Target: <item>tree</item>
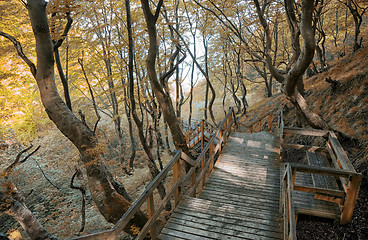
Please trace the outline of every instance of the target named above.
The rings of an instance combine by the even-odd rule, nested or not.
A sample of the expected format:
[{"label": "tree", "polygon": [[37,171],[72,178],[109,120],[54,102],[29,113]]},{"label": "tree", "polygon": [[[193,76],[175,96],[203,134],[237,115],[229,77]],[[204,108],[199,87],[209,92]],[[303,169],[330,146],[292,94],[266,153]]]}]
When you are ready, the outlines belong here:
[{"label": "tree", "polygon": [[362,47],[362,36],[359,40],[360,30],[363,20],[363,16],[368,10],[368,5],[364,4],[364,0],[361,4],[359,0],[347,0],[345,1],[339,1],[341,2],[348,8],[353,17],[355,25],[355,29],[354,42],[353,50],[354,52],[358,50]]},{"label": "tree", "polygon": [[[168,125],[170,129],[176,148],[181,150],[190,156],[191,154],[188,147],[183,133],[177,120],[175,110],[172,103],[169,92],[168,93],[162,84],[158,79],[156,71],[156,59],[158,51],[157,32],[156,27],[156,23],[160,13],[163,4],[163,0],[159,0],[156,9],[153,14],[151,10],[149,0],[141,0],[141,3],[144,14],[148,32],[149,38],[149,48],[146,63],[148,77],[151,85],[152,90],[156,97],[159,103],[163,113],[164,118]],[[160,75],[165,77],[169,76],[176,68],[171,68],[167,73]],[[162,76],[161,78],[163,81],[164,79]]]},{"label": "tree", "polygon": [[[296,16],[295,8],[296,6],[294,0],[285,0],[285,11],[288,21],[291,34],[291,40],[293,48],[293,56],[288,64],[287,70],[286,74],[282,74],[282,72],[274,66],[270,55],[272,39],[268,23],[264,16],[264,12],[269,4],[268,0],[264,1],[261,9],[261,7],[258,0],[254,0],[258,16],[266,35],[267,52],[266,59],[267,65],[273,77],[281,83],[285,83],[285,94],[290,101],[295,105],[298,111],[310,126],[321,129],[328,129],[330,128],[322,118],[311,110],[307,102],[301,92],[300,84],[304,73],[312,61],[315,50],[314,30],[312,26],[313,13],[314,9],[314,0],[303,0],[301,6],[301,16],[300,27]],[[299,31],[304,41],[303,49],[301,51],[299,40]]]},{"label": "tree", "polygon": [[0,174],[1,177],[5,179],[5,180],[2,184],[4,191],[0,191],[0,211],[5,213],[13,217],[16,221],[20,223],[21,225],[32,239],[41,239],[52,240],[57,238],[46,231],[40,223],[28,208],[25,203],[24,198],[19,192],[17,188],[14,183],[10,181],[9,176],[17,165],[24,163],[31,156],[41,147],[39,146],[33,151],[21,160],[22,154],[23,154],[30,150],[33,146],[31,146],[23,150],[18,153],[14,162],[4,170]]},{"label": "tree", "polygon": [[[95,134],[88,126],[74,115],[61,98],[56,88],[54,70],[54,49],[49,28],[46,10],[47,2],[44,0],[28,0],[25,4],[28,11],[36,43],[37,67],[30,61],[19,48],[17,50],[29,66],[36,80],[40,93],[42,102],[49,117],[63,134],[76,146],[80,154],[86,170],[89,188],[94,202],[106,220],[113,223],[117,222],[120,218],[132,204],[124,197],[125,193],[121,191],[117,182],[113,179],[111,174],[103,164],[101,147]],[[125,229],[127,232],[131,232],[130,225],[142,226],[146,222],[147,218],[143,213],[139,212],[130,222]]]}]

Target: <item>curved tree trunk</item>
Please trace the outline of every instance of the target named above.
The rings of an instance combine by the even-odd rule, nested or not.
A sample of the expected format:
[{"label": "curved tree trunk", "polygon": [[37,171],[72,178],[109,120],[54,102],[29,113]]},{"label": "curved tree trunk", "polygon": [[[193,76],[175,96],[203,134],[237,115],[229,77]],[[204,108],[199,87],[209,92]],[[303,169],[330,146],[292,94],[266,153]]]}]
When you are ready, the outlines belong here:
[{"label": "curved tree trunk", "polygon": [[[303,0],[301,6],[301,17],[300,30],[299,28],[295,13],[295,2],[292,0],[285,0],[285,8],[291,33],[291,38],[293,49],[293,57],[288,66],[288,70],[286,76],[281,75],[279,70],[274,67],[270,56],[272,39],[271,36],[267,21],[264,17],[264,12],[267,5],[260,7],[258,0],[254,0],[259,18],[266,34],[266,41],[267,55],[266,59],[267,65],[273,77],[280,82],[285,82],[285,94],[290,101],[294,104],[301,115],[306,121],[310,125],[315,128],[324,129],[329,129],[328,124],[319,116],[312,111],[304,97],[303,98],[304,89],[302,77],[308,67],[312,61],[315,50],[315,40],[314,31],[312,27],[312,19],[314,7],[314,0]],[[303,38],[304,42],[303,48],[300,52],[299,38],[300,32]]]},{"label": "curved tree trunk", "polygon": [[170,129],[176,148],[181,150],[190,156],[191,154],[188,147],[183,133],[177,120],[176,115],[169,93],[166,93],[158,80],[156,69],[156,60],[158,49],[156,25],[157,18],[158,18],[163,1],[161,0],[159,2],[155,14],[152,13],[150,7],[148,0],[141,0],[142,7],[145,17],[149,38],[149,46],[148,55],[146,61],[148,77],[150,81],[152,89],[160,105],[164,118],[168,125]]},{"label": "curved tree trunk", "polygon": [[37,239],[54,240],[58,239],[56,237],[47,232],[36,218],[23,202],[16,189],[11,189],[12,193],[4,193],[0,191],[0,210],[13,217],[23,228],[27,233],[31,239]]},{"label": "curved tree trunk", "polygon": [[[36,42],[37,64],[36,73],[35,77],[39,88],[42,102],[49,117],[63,134],[76,146],[79,151],[87,173],[88,185],[94,202],[103,216],[110,222],[114,223],[118,221],[123,214],[129,209],[131,203],[118,193],[109,179],[109,173],[103,164],[102,159],[102,151],[95,134],[80,120],[73,114],[63,101],[59,95],[56,88],[54,73],[54,67],[53,46],[47,21],[46,8],[47,3],[43,0],[28,0],[27,6]],[[139,212],[126,227],[126,232],[131,232],[130,227],[133,223],[137,226],[143,226],[148,219],[143,213]]]}]

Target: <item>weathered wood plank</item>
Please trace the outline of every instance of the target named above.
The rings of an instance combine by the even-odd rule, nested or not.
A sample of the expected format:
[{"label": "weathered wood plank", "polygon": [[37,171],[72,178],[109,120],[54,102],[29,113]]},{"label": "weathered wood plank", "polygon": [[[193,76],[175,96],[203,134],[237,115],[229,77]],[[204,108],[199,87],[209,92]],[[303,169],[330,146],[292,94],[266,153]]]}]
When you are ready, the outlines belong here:
[{"label": "weathered wood plank", "polygon": [[[167,228],[172,230],[176,230],[177,232],[190,234],[194,235],[194,234],[200,237],[199,239],[216,239],[220,240],[227,239],[241,240],[243,238],[237,238],[239,237],[232,236],[211,231],[211,229],[207,229],[203,230],[196,227],[191,227],[174,223],[172,219],[170,219],[165,228]],[[194,238],[192,239],[196,239],[198,238]]]},{"label": "weathered wood plank", "polygon": [[321,200],[317,199],[314,198],[314,194],[312,193],[305,192],[295,191],[294,197],[295,201],[295,207],[300,214],[305,214],[320,217],[322,217],[334,219],[338,219],[340,214],[340,210],[338,206],[338,204]]},{"label": "weathered wood plank", "polygon": [[337,137],[334,132],[330,131],[329,141],[337,157],[337,159],[340,163],[342,168],[349,171],[355,172],[355,170],[349,159],[347,155],[337,138]]},{"label": "weathered wood plank", "polygon": [[230,200],[226,198],[220,197],[213,198],[210,194],[204,194],[199,196],[201,197],[201,198],[212,201],[216,202],[221,203],[231,204],[235,206],[243,206],[252,207],[252,206],[256,209],[262,209],[267,211],[271,211],[278,208],[278,204],[255,202],[251,199],[252,201],[245,202],[233,200]]},{"label": "weathered wood plank", "polygon": [[[241,226],[257,225],[261,228],[273,229],[276,231],[278,231],[274,229],[279,229],[279,225],[278,220],[280,220],[280,216],[276,214],[270,214],[266,211],[258,211],[258,216],[255,212],[249,211],[242,214],[236,210],[230,211],[222,211],[214,212],[204,211],[201,209],[196,208],[196,210],[191,209],[187,206],[180,206],[175,212],[174,217],[176,213],[195,217],[200,218],[214,220],[221,222],[235,222],[234,224]],[[250,208],[246,209],[249,210]],[[226,213],[226,215],[223,214]],[[246,221],[243,220],[246,219]]]},{"label": "weathered wood plank", "polygon": [[[254,206],[247,207],[246,205],[241,206],[231,205],[224,203],[220,203],[203,199],[195,198],[191,198],[190,201],[184,201],[179,207],[193,208],[197,212],[207,213],[209,212],[214,215],[219,214],[219,216],[234,214],[238,216],[243,218],[249,215],[253,216],[253,213],[255,218],[264,219],[268,220],[271,216],[273,220],[282,216],[276,211],[267,211],[260,209],[254,208]],[[273,223],[278,224],[277,221]]]},{"label": "weathered wood plank", "polygon": [[[251,191],[253,190],[266,193],[273,193],[277,194],[279,193],[279,189],[275,189],[275,186],[279,186],[277,185],[268,185],[264,184],[260,185],[256,185],[253,183],[246,182],[232,181],[227,180],[220,178],[211,178],[211,177],[207,180],[211,181],[211,185],[217,186],[221,187],[222,186],[231,188],[235,188],[241,186],[246,191]],[[231,187],[229,187],[230,185],[231,184],[232,184]]]},{"label": "weathered wood plank", "polygon": [[[322,188],[329,189],[338,190],[338,186],[336,180],[333,176],[328,176],[320,174],[312,174],[312,178],[314,186],[318,188]],[[325,167],[330,167],[330,166],[327,159],[323,154],[316,152],[311,151],[307,151],[307,158],[309,165]]]},{"label": "weathered wood plank", "polygon": [[311,129],[307,129],[291,127],[285,127],[284,125],[283,132],[284,130],[284,134],[298,134],[303,135],[314,136],[323,137],[328,136],[329,132],[330,131],[325,130]]},{"label": "weathered wood plank", "polygon": [[293,149],[302,150],[316,151],[321,150],[327,150],[323,147],[315,146],[304,145],[298,144],[283,144],[283,148]]},{"label": "weathered wood plank", "polygon": [[162,233],[161,233],[158,238],[160,240],[185,240],[185,238],[180,238],[176,236],[169,235]]},{"label": "weathered wood plank", "polygon": [[219,197],[224,197],[229,198],[229,196],[231,196],[230,198],[235,200],[238,201],[243,201],[247,200],[252,201],[257,201],[261,203],[278,205],[278,195],[264,195],[250,194],[246,194],[246,192],[243,192],[243,194],[239,192],[240,191],[236,192],[229,190],[222,189],[220,190],[215,188],[207,187],[202,192],[206,194],[213,194]]},{"label": "weathered wood plank", "polygon": [[237,195],[254,196],[267,199],[278,200],[279,194],[279,190],[270,188],[269,190],[261,189],[256,189],[248,187],[244,187],[243,189],[237,189],[234,187],[226,187],[225,185],[221,185],[211,182],[211,186],[207,186],[206,189],[208,189],[225,193],[230,193],[237,192]]},{"label": "weathered wood plank", "polygon": [[175,228],[171,228],[171,224],[170,226],[165,226],[165,227],[162,231],[162,233],[171,237],[175,237],[181,239],[185,239],[190,240],[188,239],[197,240],[211,240],[214,238],[193,234],[197,232],[196,231],[188,232],[181,231],[180,229]]},{"label": "weathered wood plank", "polygon": [[[205,230],[209,230],[214,233],[218,234],[221,237],[231,237],[231,239],[275,239],[280,238],[280,233],[274,232],[269,229],[265,230],[253,228],[238,227],[227,223],[220,223],[212,221],[205,221],[193,222],[187,219],[182,219],[175,216],[170,219],[170,222],[198,229]],[[230,226],[236,229],[228,228],[227,226]]]},{"label": "weathered wood plank", "polygon": [[272,225],[264,224],[254,221],[247,221],[236,219],[226,216],[220,216],[212,215],[204,213],[194,213],[194,214],[190,211],[179,211],[172,215],[173,218],[181,219],[185,221],[190,221],[199,224],[203,224],[210,225],[218,227],[223,227],[229,229],[236,230],[242,232],[254,233],[258,231],[268,231],[272,233],[272,235],[276,235],[281,233],[282,231],[279,224]]}]

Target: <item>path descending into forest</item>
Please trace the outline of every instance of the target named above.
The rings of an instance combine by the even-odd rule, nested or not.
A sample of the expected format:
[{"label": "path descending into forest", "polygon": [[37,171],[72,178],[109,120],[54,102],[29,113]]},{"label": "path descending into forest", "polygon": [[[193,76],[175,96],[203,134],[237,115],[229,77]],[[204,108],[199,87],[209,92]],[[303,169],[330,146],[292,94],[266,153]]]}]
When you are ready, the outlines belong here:
[{"label": "path descending into forest", "polygon": [[179,204],[159,236],[159,239],[205,239],[282,239],[282,217],[279,211],[280,185],[280,166],[278,150],[275,146],[276,138],[271,134],[264,132],[251,134],[235,132],[231,134],[229,140],[216,163],[214,170],[211,174],[204,189],[197,198],[185,197]]}]

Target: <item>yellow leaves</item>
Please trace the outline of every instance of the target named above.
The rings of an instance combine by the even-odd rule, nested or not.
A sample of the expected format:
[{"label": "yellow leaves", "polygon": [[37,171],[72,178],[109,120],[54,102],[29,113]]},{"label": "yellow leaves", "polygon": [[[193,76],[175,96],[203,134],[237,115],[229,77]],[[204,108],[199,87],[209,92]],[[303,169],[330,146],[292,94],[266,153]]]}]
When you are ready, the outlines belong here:
[{"label": "yellow leaves", "polygon": [[133,235],[138,235],[141,229],[139,229],[141,228],[133,224],[134,225],[130,226],[131,231]]},{"label": "yellow leaves", "polygon": [[11,240],[22,240],[23,238],[21,234],[18,230],[10,230],[12,231],[8,231],[8,238]]},{"label": "yellow leaves", "polygon": [[55,0],[48,3],[47,10],[48,14],[52,14],[49,22],[51,33],[52,39],[57,41],[57,40],[65,38],[67,36],[63,36],[64,29],[67,22],[67,14],[71,14],[73,12],[78,8],[77,1],[73,0]]}]

